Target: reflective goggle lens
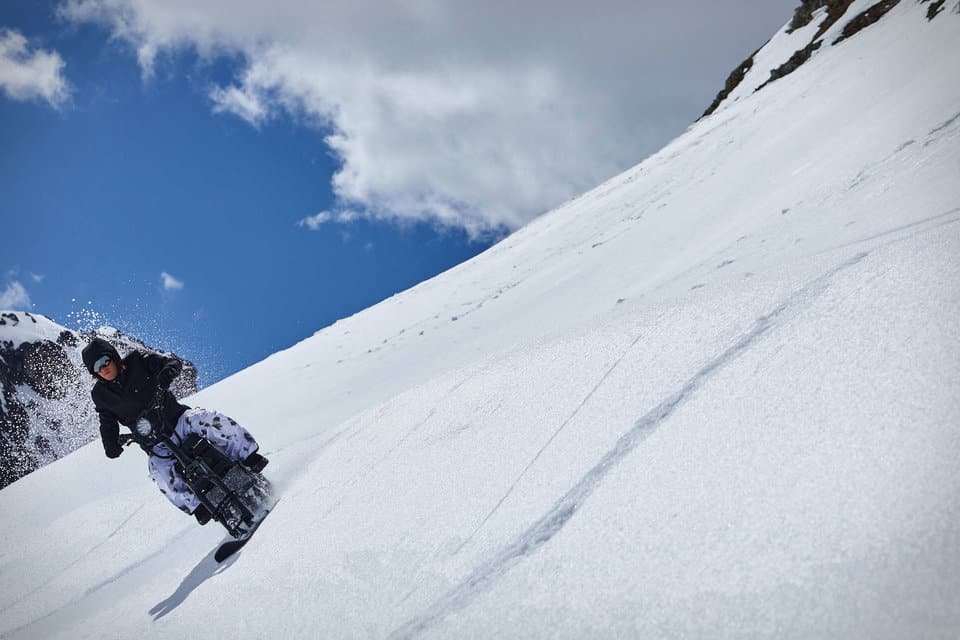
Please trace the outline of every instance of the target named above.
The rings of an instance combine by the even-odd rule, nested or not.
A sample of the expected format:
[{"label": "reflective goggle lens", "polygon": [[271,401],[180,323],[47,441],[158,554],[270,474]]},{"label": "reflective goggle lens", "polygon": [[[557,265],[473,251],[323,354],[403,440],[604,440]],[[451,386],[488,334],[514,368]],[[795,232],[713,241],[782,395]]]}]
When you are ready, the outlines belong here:
[{"label": "reflective goggle lens", "polygon": [[104,355],[95,362],[93,367],[94,373],[99,373],[100,369],[109,364],[112,359],[108,356]]}]

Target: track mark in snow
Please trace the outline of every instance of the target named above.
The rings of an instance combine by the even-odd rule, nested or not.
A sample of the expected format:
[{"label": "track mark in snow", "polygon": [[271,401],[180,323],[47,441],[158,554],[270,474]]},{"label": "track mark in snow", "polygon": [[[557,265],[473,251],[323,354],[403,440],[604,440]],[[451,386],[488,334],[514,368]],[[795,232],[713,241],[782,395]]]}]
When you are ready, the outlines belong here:
[{"label": "track mark in snow", "polygon": [[[821,254],[839,249],[869,242],[897,234],[904,231],[919,228],[914,235],[960,221],[956,214],[960,213],[960,207],[956,207],[945,212],[898,226],[867,236],[858,238],[849,242],[824,250]],[[887,243],[898,242],[898,238],[894,238]],[[852,221],[844,226],[849,226],[856,223]]]},{"label": "track mark in snow", "polygon": [[916,140],[910,139],[901,144],[897,148],[894,152],[894,155],[902,151],[911,145],[915,144]]},{"label": "track mark in snow", "polygon": [[927,135],[933,135],[947,128],[959,120],[960,120],[960,112],[959,112],[950,118],[931,130]]},{"label": "track mark in snow", "polygon": [[[130,573],[156,558],[162,557],[167,552],[167,548],[161,548],[146,556],[129,564],[111,577],[89,588],[62,604],[56,606],[46,613],[14,629],[7,631],[6,634],[13,635],[23,631],[29,627],[44,621],[89,597],[102,589],[115,583]],[[168,544],[173,544],[177,542],[193,529],[187,526],[181,532],[169,539]]]},{"label": "track mark in snow", "polygon": [[105,538],[96,544],[81,555],[77,557],[65,567],[40,585],[25,594],[2,609],[0,609],[0,613],[4,613],[40,591],[48,586],[53,582],[93,553],[108,543],[125,527],[127,523],[131,520],[145,507],[142,503],[129,515]]},{"label": "track mark in snow", "polygon": [[455,321],[463,318],[483,308],[485,304],[492,300],[499,299],[502,295],[521,284],[524,280],[518,280],[501,286],[494,292],[484,297],[477,303],[470,301],[461,304],[461,306],[471,307],[467,310],[451,317],[451,320]]},{"label": "track mark in snow", "polygon": [[[87,597],[110,585],[115,583],[128,574],[144,565],[148,562],[156,558],[161,557],[168,552],[167,547],[162,547],[142,558],[132,562],[110,577],[87,589],[81,597]],[[172,537],[167,544],[171,546],[192,531],[192,526],[188,526]]]},{"label": "track mark in snow", "polygon": [[[429,411],[428,415],[411,427],[378,458],[367,466],[362,468],[355,473],[347,486],[355,486],[371,474],[424,426],[431,421],[438,411],[439,406],[471,379],[471,375],[467,374],[448,389]],[[337,509],[341,507],[346,499],[346,495],[342,495],[322,513],[321,518],[326,518]],[[381,421],[374,419],[361,426],[348,436],[344,441],[347,442]],[[320,486],[311,495],[316,495],[328,492],[328,487]],[[339,432],[333,439],[339,437]],[[380,411],[385,410],[382,406]]]},{"label": "track mark in snow", "polygon": [[513,492],[520,481],[554,440],[577,415],[637,343],[644,334],[640,334],[634,338],[625,350],[605,372],[594,386],[586,395],[572,412],[556,429],[522,470],[501,498],[477,526],[457,548],[454,552],[455,554],[462,550],[483,527],[509,497]]},{"label": "track mark in snow", "polygon": [[[868,256],[868,252],[861,252],[803,286],[767,314],[757,319],[752,329],[701,368],[678,391],[641,417],[589,471],[537,521],[489,560],[479,566],[459,584],[446,593],[424,612],[393,631],[389,637],[396,639],[415,637],[453,613],[467,606],[471,600],[485,591],[513,567],[552,539],[585,503],[607,475],[641,443],[658,430],[660,425],[688,400],[724,366],[734,361],[781,320],[806,306],[825,292],[834,276],[860,262]],[[618,360],[591,391],[571,417],[578,411],[621,360]],[[521,473],[519,479],[570,419],[569,417]],[[506,500],[505,495],[484,521]],[[516,480],[508,491],[507,496],[516,485]]]},{"label": "track mark in snow", "polygon": [[957,134],[957,130],[948,131],[956,126],[960,119],[960,111],[952,117],[930,130],[923,145],[924,148],[928,147],[945,139],[949,139]]}]

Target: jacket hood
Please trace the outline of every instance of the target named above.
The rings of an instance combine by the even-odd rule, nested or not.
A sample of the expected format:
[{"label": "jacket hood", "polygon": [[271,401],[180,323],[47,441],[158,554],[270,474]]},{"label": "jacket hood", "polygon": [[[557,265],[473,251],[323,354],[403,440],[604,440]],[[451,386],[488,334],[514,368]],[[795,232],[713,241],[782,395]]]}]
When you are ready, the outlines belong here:
[{"label": "jacket hood", "polygon": [[93,375],[93,365],[102,355],[109,355],[114,362],[120,363],[121,359],[115,347],[104,339],[99,337],[94,337],[82,351],[82,359],[88,371]]}]

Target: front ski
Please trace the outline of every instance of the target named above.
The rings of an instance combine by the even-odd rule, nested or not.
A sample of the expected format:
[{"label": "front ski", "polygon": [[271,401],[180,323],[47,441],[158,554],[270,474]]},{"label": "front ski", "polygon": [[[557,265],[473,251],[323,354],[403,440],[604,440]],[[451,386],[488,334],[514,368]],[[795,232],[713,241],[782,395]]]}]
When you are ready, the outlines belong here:
[{"label": "front ski", "polygon": [[250,539],[275,506],[275,501],[270,510],[265,511],[255,525],[246,535],[241,538],[228,541],[220,545],[214,555],[214,559],[219,564],[230,557],[240,550]]},{"label": "front ski", "polygon": [[222,544],[216,551],[213,557],[218,564],[230,557],[238,551],[249,541],[251,536],[248,536],[241,539],[232,540]]}]

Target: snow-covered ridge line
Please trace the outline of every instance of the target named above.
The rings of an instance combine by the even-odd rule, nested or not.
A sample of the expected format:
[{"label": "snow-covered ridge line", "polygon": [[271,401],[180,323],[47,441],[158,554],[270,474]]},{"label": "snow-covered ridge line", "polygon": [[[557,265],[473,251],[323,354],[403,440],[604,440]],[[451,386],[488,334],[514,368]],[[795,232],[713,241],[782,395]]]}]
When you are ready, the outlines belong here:
[{"label": "snow-covered ridge line", "polygon": [[[701,117],[709,116],[725,106],[742,99],[795,71],[804,64],[826,44],[830,47],[837,45],[878,21],[899,4],[901,0],[839,0],[832,2],[825,0],[805,0],[792,19],[769,41],[752,54],[731,73],[724,87]],[[931,21],[943,11],[943,1],[931,3],[926,13],[926,21]],[[805,10],[808,17],[801,19],[801,9]],[[960,14],[960,2],[954,12]],[[919,0],[921,4],[930,0]]]},{"label": "snow-covered ridge line", "polygon": [[18,311],[6,310],[0,310],[0,341],[10,348],[17,348],[24,342],[31,342],[39,340],[49,340],[56,341],[66,329],[58,325],[44,315]]}]

